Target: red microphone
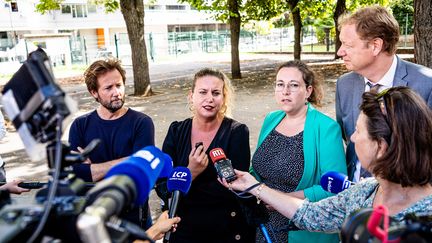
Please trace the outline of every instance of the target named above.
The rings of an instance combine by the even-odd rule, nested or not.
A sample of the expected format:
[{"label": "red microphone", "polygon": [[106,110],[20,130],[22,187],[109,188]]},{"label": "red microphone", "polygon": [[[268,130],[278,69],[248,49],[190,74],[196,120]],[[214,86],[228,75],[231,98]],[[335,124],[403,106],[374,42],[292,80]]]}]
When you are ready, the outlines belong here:
[{"label": "red microphone", "polygon": [[211,150],[209,154],[212,161],[213,162],[217,172],[220,179],[224,178],[228,183],[237,179],[237,177],[232,166],[232,164],[230,160],[226,158],[226,156],[224,152],[221,148],[215,148]]}]

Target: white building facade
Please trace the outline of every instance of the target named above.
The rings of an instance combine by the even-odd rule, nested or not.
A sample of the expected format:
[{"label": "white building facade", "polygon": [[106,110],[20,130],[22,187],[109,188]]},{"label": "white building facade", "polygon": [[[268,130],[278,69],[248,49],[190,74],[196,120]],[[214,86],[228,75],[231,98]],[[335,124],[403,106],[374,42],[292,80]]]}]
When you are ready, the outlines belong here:
[{"label": "white building facade", "polygon": [[[43,15],[35,11],[38,0],[14,0],[10,2],[0,0],[0,61],[23,61],[26,57],[27,53],[31,51],[38,45],[46,49],[55,65],[68,65],[77,61],[91,61],[91,59],[111,54],[127,58],[130,54],[130,48],[128,43],[126,26],[120,9],[113,13],[106,13],[103,7],[89,4],[86,0],[66,0],[62,2],[59,10],[50,11]],[[199,31],[227,31],[229,27],[225,24],[215,21],[211,15],[195,10],[188,4],[181,4],[174,0],[163,0],[150,4],[145,0],[145,29],[147,49],[152,58],[156,51],[158,55],[167,55],[171,52],[184,51],[193,46],[183,47],[177,44],[178,37],[182,32]],[[174,33],[174,41],[172,37]]]}]

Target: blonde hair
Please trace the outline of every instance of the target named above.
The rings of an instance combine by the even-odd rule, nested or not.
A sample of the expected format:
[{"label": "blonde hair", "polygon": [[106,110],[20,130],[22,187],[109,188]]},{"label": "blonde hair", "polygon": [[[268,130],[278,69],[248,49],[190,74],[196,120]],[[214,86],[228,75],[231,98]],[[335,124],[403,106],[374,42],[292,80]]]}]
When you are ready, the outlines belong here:
[{"label": "blonde hair", "polygon": [[219,111],[219,115],[223,117],[223,116],[232,117],[232,112],[234,96],[234,92],[230,79],[221,71],[216,69],[208,68],[204,68],[195,73],[192,86],[192,91],[193,93],[196,85],[197,78],[198,79],[207,76],[211,76],[215,77],[219,79],[223,82],[223,103],[221,108]]}]

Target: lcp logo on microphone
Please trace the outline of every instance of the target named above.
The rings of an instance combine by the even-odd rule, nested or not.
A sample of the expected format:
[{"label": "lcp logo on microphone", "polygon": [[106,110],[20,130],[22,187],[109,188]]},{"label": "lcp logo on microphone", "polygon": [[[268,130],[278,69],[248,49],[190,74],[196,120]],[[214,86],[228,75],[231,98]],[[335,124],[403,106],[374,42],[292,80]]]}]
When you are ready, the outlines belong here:
[{"label": "lcp logo on microphone", "polygon": [[183,181],[187,181],[188,175],[188,173],[183,171],[176,171],[174,170],[170,178],[168,179],[170,180]]}]

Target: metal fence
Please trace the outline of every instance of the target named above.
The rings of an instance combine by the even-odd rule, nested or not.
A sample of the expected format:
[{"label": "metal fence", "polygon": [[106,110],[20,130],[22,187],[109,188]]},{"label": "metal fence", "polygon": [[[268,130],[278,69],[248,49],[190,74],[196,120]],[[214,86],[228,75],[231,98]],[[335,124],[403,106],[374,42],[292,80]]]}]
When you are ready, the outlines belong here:
[{"label": "metal fence", "polygon": [[[230,35],[229,31],[197,31],[191,32],[146,33],[145,37],[148,57],[150,61],[155,61],[162,60],[166,58],[181,58],[183,54],[192,53],[206,53],[231,52]],[[131,50],[127,33],[116,33],[110,43],[112,44],[103,48],[98,47],[98,40],[97,36],[90,37],[76,36],[71,35],[63,45],[68,45],[66,53],[52,52],[53,47],[44,46],[49,54],[54,65],[82,64],[86,65],[97,59],[112,56],[118,57],[126,65],[131,64]],[[292,52],[294,43],[294,32],[293,28],[278,28],[270,30],[268,34],[260,34],[253,32],[242,30],[240,34],[239,52]],[[302,52],[335,52],[334,39],[328,29],[323,29],[309,27],[303,30],[303,35],[301,38]],[[36,48],[37,43],[32,42],[26,39],[21,39],[14,41],[6,39],[0,39],[0,63],[13,61],[18,62],[23,61],[29,52]],[[408,47],[413,46],[411,37],[402,36],[400,46]]]}]

